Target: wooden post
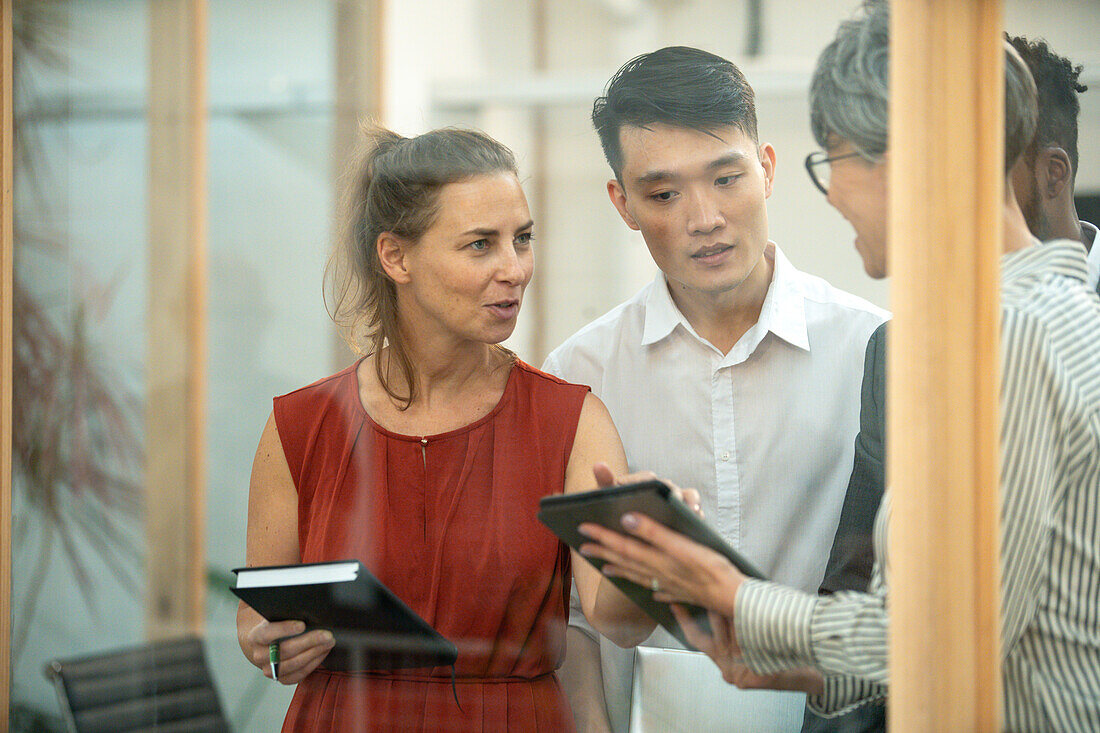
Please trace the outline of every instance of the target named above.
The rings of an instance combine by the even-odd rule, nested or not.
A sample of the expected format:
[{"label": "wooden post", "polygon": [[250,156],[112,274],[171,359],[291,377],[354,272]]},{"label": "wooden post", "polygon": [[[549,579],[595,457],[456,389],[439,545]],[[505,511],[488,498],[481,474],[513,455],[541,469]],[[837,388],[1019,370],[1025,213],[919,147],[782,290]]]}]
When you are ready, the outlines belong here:
[{"label": "wooden post", "polygon": [[1000,0],[896,0],[892,3],[889,269],[893,276],[891,296],[894,315],[888,357],[888,482],[894,492],[890,530],[890,728],[894,731],[998,731],[1000,710],[999,635],[998,277],[1003,203],[1003,55]]},{"label": "wooden post", "polygon": [[148,390],[146,459],[148,638],[159,639],[201,630],[205,614],[205,502],[206,304],[206,0],[158,0],[147,5],[150,16],[148,313],[146,362]]},{"label": "wooden post", "polygon": [[359,123],[364,118],[381,119],[383,110],[383,0],[337,0],[335,8],[336,27],[335,86],[334,170],[339,174],[345,169],[359,137]]},{"label": "wooden post", "polygon": [[[383,116],[384,0],[337,0],[335,8],[335,82],[332,178],[338,217],[343,213],[339,210],[343,195],[344,175],[352,161],[358,146],[360,122],[369,119],[381,122]],[[341,368],[349,364],[349,350],[341,337],[333,335],[333,368]]]},{"label": "wooden post", "polygon": [[13,101],[12,97],[13,67],[12,0],[0,0],[0,729],[6,730],[9,722],[11,679],[11,541],[12,487],[11,478],[12,422],[13,324],[12,320],[13,266]]},{"label": "wooden post", "polygon": [[[531,195],[531,207],[537,222],[544,222],[549,220],[549,114],[545,104],[537,104],[532,108]],[[545,281],[550,271],[548,264],[552,245],[541,243],[534,248],[535,273],[526,290],[525,307],[530,310],[532,323],[530,351],[537,363],[541,363],[550,351],[547,341],[547,299],[549,291]],[[533,67],[536,74],[544,74],[549,69],[549,14],[546,0],[534,0],[531,6],[533,49]],[[545,225],[537,225],[535,231],[546,229]]]}]

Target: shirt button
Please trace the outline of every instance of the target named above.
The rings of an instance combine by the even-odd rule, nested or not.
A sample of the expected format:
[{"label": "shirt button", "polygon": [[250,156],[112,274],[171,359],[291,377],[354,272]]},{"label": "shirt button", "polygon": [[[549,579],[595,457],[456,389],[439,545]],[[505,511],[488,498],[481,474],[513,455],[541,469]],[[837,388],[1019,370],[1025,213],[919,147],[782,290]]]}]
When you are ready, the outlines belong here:
[{"label": "shirt button", "polygon": [[720,455],[720,460],[724,462],[729,460],[730,459],[730,455],[729,451],[723,451]]}]

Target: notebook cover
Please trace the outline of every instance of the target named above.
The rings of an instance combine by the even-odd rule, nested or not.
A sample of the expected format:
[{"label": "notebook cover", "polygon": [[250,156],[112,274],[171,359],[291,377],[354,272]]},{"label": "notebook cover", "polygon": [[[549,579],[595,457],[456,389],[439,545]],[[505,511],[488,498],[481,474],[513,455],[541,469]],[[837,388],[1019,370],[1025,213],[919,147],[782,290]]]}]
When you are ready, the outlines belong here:
[{"label": "notebook cover", "polygon": [[[230,589],[268,621],[302,620],[308,629],[321,628],[332,630],[336,644],[322,664],[326,669],[342,671],[378,670],[446,666],[453,665],[457,658],[457,648],[414,612],[360,563],[354,581]],[[234,568],[238,573],[269,568]]]}]

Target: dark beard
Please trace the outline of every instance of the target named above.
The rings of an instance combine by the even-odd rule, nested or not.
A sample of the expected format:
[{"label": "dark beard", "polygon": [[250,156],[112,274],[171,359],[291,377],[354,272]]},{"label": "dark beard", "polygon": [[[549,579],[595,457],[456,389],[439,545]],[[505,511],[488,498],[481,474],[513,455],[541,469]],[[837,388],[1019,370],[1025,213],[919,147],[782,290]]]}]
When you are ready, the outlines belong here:
[{"label": "dark beard", "polygon": [[1042,241],[1047,241],[1051,238],[1049,223],[1040,206],[1040,194],[1036,178],[1032,175],[1028,176],[1030,193],[1026,201],[1020,202],[1023,215],[1028,228],[1036,238]]}]

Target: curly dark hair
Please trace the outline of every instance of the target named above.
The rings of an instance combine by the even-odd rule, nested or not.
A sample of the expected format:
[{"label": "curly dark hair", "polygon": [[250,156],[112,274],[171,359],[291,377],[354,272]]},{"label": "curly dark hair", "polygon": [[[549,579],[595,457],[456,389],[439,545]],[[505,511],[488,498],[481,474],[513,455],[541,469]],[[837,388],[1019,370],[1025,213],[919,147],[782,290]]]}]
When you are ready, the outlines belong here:
[{"label": "curly dark hair", "polygon": [[1018,52],[1030,69],[1038,90],[1038,124],[1034,142],[1027,150],[1028,160],[1033,160],[1039,145],[1056,145],[1064,149],[1070,158],[1075,179],[1078,165],[1078,119],[1080,111],[1080,103],[1077,95],[1086,91],[1088,87],[1079,83],[1079,77],[1083,69],[1082,64],[1075,65],[1068,59],[1054,53],[1045,40],[1041,39],[1030,41],[1024,36],[1009,37],[1006,33],[1006,38]]}]

